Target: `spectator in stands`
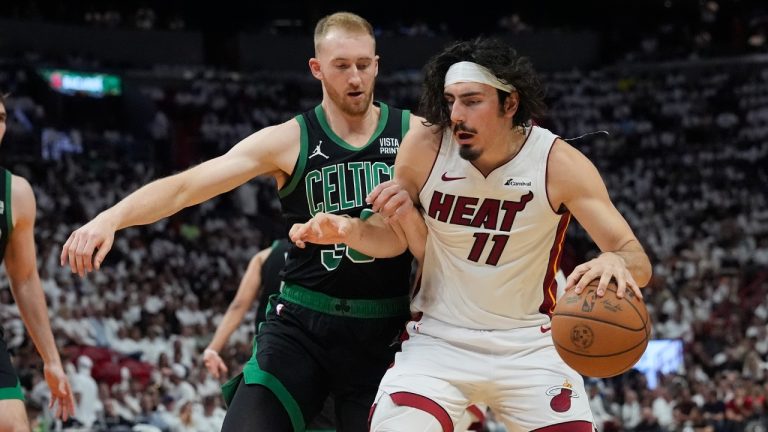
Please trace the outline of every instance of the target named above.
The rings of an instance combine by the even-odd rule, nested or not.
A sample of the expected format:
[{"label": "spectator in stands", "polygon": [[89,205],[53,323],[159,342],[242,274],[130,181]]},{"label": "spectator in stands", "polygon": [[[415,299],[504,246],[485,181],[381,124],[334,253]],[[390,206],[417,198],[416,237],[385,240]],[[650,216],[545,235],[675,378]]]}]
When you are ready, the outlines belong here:
[{"label": "spectator in stands", "polygon": [[103,409],[102,403],[98,397],[98,386],[91,374],[93,363],[91,359],[85,355],[81,355],[77,360],[77,372],[72,378],[72,389],[77,399],[77,406],[74,417],[85,427],[90,427],[96,422],[98,415]]}]

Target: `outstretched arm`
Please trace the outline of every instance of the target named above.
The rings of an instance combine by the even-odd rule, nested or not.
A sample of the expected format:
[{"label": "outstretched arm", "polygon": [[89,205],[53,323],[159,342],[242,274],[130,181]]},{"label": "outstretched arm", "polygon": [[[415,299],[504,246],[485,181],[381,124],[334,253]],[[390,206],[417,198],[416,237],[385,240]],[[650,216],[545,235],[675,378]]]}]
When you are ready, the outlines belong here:
[{"label": "outstretched arm", "polygon": [[387,258],[397,256],[403,253],[408,247],[407,239],[402,230],[395,229],[387,223],[381,215],[375,214],[364,220],[326,213],[319,213],[305,223],[293,225],[288,236],[298,247],[303,248],[309,243],[328,245],[343,243],[354,250],[375,258]]},{"label": "outstretched arm", "polygon": [[62,265],[69,263],[70,268],[82,276],[100,266],[112,245],[116,231],[130,226],[149,224],[175,213],[184,208],[194,205],[231,190],[258,175],[274,175],[280,186],[292,169],[298,156],[300,131],[298,123],[292,120],[277,126],[266,128],[246,138],[225,154],[180,173],[154,181],[139,189],[99,215],[87,224],[72,233],[62,248],[60,259]]},{"label": "outstretched arm", "polygon": [[599,279],[597,294],[602,296],[610,280],[615,278],[617,285],[617,296],[622,297],[627,287],[633,290],[638,296],[642,297],[639,287],[645,286],[649,282],[652,272],[650,261],[628,223],[611,202],[605,185],[596,168],[582,153],[558,138],[550,154],[548,174],[548,191],[552,206],[556,209],[562,204],[567,208],[585,229],[603,253],[595,259],[577,266],[567,279],[566,290],[575,287],[578,293],[592,280]]},{"label": "outstretched arm", "polygon": [[12,183],[12,201],[11,206],[14,222],[5,254],[5,263],[12,293],[20,312],[21,317],[32,340],[44,363],[44,375],[52,395],[50,407],[57,403],[56,416],[64,420],[74,414],[74,400],[70,384],[63,369],[59,353],[55,344],[48,316],[48,311],[37,268],[34,234],[34,225],[36,210],[34,194],[28,182],[21,177],[13,176]]},{"label": "outstretched arm", "polygon": [[241,281],[234,298],[219,324],[211,341],[204,351],[203,360],[206,367],[213,376],[218,379],[222,373],[227,373],[228,369],[219,355],[219,351],[225,346],[229,338],[242,321],[244,316],[251,307],[260,290],[261,284],[261,271],[263,264],[273,249],[271,247],[261,251],[253,256]]},{"label": "outstretched arm", "polygon": [[424,126],[420,117],[412,116],[409,130],[401,144],[395,164],[395,179],[379,184],[366,199],[376,213],[365,221],[330,214],[320,213],[304,224],[296,224],[291,229],[290,238],[299,247],[304,247],[305,243],[328,244],[344,243],[357,251],[376,258],[383,258],[397,256],[408,248],[418,260],[423,258],[427,229],[422,217],[413,204],[418,201],[418,191],[428,177],[431,163],[436,157],[440,142],[440,136],[434,128]]}]

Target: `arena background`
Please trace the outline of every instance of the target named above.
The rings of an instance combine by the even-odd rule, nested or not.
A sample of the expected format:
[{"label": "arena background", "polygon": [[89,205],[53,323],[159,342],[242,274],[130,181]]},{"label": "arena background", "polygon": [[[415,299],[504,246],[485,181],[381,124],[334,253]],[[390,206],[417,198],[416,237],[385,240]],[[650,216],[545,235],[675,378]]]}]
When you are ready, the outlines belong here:
[{"label": "arena background", "polygon": [[[483,34],[503,37],[532,59],[547,83],[549,115],[538,122],[566,138],[606,130],[572,142],[599,167],[615,203],[630,222],[652,258],[655,274],[646,294],[656,338],[683,341],[683,365],[651,378],[636,370],[611,380],[588,380],[592,406],[602,430],[720,431],[767,430],[768,290],[768,139],[768,4],[756,1],[694,1],[470,2],[463,5],[407,2],[259,2],[15,1],[0,4],[0,91],[8,93],[8,131],[0,149],[1,163],[32,182],[38,202],[37,239],[40,271],[56,339],[74,381],[96,379],[97,397],[80,395],[79,421],[61,425],[50,421],[40,360],[23,328],[4,276],[0,281],[0,322],[22,378],[35,430],[129,430],[138,424],[153,424],[166,431],[219,430],[223,412],[217,384],[202,367],[202,352],[236,288],[250,257],[284,231],[272,182],[258,178],[231,193],[153,225],[121,231],[102,271],[82,280],[57,265],[61,245],[71,231],[145,182],[227,151],[238,140],[267,125],[283,121],[320,101],[320,87],[307,71],[313,25],[322,15],[342,9],[360,13],[375,25],[381,61],[376,97],[397,106],[416,108],[423,61],[451,40]],[[252,313],[222,353],[233,375],[250,355]],[[585,234],[572,223],[563,264],[565,272],[597,252]],[[63,85],[92,77],[100,73],[107,86],[90,94]],[[504,430],[490,421],[487,430]]]}]

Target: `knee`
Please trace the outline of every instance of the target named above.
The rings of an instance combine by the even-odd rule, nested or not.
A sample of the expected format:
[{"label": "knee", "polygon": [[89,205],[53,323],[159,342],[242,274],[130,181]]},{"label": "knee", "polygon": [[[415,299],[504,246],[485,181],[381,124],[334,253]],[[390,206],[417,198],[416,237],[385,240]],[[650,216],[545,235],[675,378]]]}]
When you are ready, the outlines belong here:
[{"label": "knee", "polygon": [[382,394],[378,399],[371,417],[371,421],[370,432],[444,432],[443,428],[436,418],[431,414],[427,412],[413,407],[396,405],[387,394]]}]

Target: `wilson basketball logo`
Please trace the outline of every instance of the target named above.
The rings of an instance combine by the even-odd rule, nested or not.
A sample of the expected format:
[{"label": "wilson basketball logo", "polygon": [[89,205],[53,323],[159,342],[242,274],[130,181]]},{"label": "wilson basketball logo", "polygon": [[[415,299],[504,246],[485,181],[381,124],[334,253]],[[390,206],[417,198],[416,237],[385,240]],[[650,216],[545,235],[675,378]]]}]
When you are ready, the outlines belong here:
[{"label": "wilson basketball logo", "polygon": [[591,328],[587,326],[583,325],[577,325],[572,328],[571,337],[571,341],[575,347],[586,350],[588,348],[593,344],[594,340],[594,335]]}]

